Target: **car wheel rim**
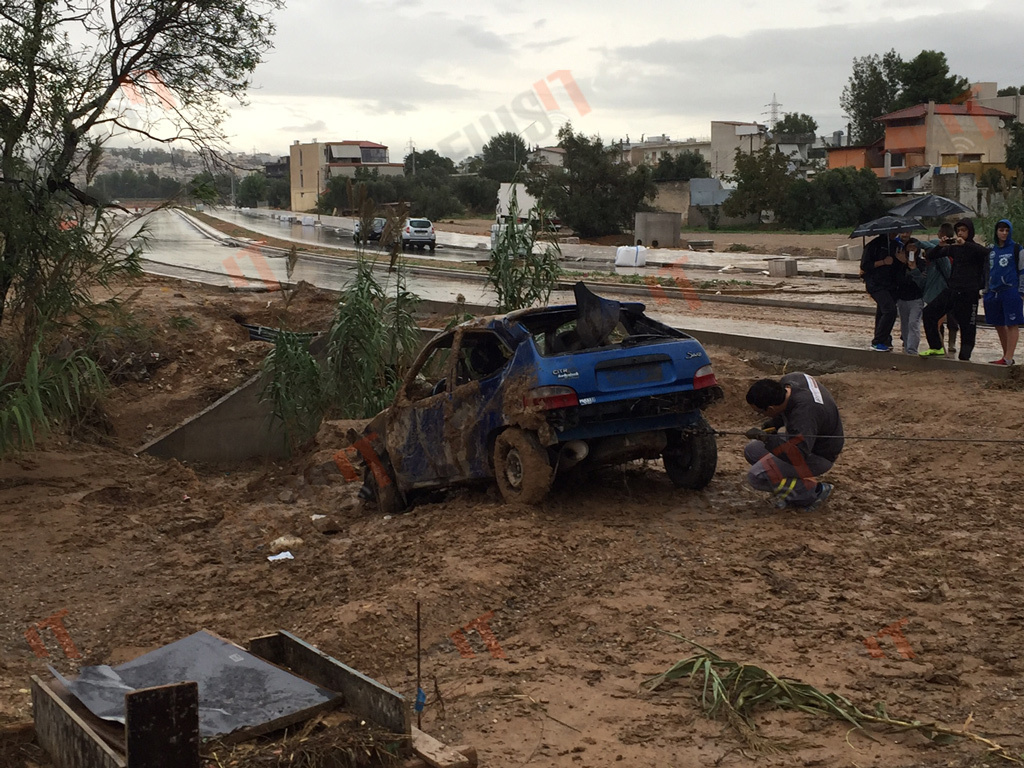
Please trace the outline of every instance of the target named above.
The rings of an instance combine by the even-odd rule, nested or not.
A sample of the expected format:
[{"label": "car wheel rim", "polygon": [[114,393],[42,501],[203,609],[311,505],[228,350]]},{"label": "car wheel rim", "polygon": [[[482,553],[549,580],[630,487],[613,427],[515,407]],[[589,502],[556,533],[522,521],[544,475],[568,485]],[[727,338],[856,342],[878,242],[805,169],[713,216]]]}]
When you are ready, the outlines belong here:
[{"label": "car wheel rim", "polygon": [[507,456],[506,460],[505,475],[507,481],[512,488],[518,490],[522,487],[523,473],[523,469],[521,459],[517,451],[511,450]]}]

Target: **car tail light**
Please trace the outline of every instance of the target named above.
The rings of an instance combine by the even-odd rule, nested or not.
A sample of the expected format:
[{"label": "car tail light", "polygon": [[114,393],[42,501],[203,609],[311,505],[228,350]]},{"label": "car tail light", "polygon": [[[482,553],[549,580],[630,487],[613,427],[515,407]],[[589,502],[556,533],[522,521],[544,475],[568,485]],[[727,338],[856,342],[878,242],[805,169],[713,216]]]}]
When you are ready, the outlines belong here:
[{"label": "car tail light", "polygon": [[524,397],[524,405],[528,407],[538,407],[543,410],[548,410],[575,406],[579,405],[577,393],[572,388],[564,386],[545,386],[530,390]]},{"label": "car tail light", "polygon": [[404,229],[404,230],[406,233],[410,233],[411,232],[411,228],[410,226],[406,226]]},{"label": "car tail light", "polygon": [[717,380],[713,370],[712,366],[709,364],[698,369],[694,375],[693,386],[695,390],[717,385]]}]

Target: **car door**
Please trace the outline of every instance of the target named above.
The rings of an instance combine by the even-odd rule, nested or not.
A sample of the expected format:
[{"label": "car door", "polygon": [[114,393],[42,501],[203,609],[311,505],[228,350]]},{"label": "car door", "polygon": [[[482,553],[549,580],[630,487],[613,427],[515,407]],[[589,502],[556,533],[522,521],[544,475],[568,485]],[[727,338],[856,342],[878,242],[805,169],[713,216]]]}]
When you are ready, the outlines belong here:
[{"label": "car door", "polygon": [[512,353],[496,334],[488,330],[462,329],[459,334],[453,354],[455,361],[455,385],[444,407],[444,448],[448,474],[451,482],[465,481],[487,478],[493,474],[490,464],[490,435],[503,424],[503,381]]},{"label": "car door", "polygon": [[430,342],[417,359],[387,413],[385,443],[398,485],[404,491],[447,484],[449,475],[449,462],[445,448],[445,410],[449,405],[454,357],[452,353],[456,334],[448,333]]}]

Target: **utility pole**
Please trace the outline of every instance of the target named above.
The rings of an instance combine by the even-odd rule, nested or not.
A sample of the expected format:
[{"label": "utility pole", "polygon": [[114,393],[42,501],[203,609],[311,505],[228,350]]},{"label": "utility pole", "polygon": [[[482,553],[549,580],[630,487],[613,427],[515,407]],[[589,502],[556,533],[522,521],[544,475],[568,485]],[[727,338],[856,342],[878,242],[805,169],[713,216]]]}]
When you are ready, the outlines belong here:
[{"label": "utility pole", "polygon": [[411,137],[408,146],[410,151],[411,161],[411,167],[412,175],[415,175],[416,171],[415,164],[416,155],[415,150],[415,146]]}]

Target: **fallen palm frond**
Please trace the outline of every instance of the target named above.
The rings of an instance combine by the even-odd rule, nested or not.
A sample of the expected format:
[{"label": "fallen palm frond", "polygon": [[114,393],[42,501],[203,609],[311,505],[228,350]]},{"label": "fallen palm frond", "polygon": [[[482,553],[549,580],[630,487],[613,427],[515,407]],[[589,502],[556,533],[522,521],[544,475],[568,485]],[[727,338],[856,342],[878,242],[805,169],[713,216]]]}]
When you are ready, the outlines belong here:
[{"label": "fallen palm frond", "polygon": [[887,712],[883,703],[876,704],[874,714],[865,712],[839,694],[823,692],[813,686],[791,678],[780,677],[759,666],[726,660],[707,648],[678,634],[655,628],[650,628],[696,647],[700,652],[676,663],[670,669],[643,682],[642,687],[651,692],[667,683],[685,678],[701,686],[700,704],[707,717],[724,719],[753,750],[765,752],[792,746],[770,740],[757,733],[753,718],[755,709],[760,706],[801,711],[816,716],[825,716],[844,721],[855,729],[863,730],[866,724],[878,724],[904,731],[917,731],[936,744],[948,744],[958,738],[963,738],[985,745],[990,755],[1013,763],[1024,764],[1024,756],[1013,753],[989,739],[970,731],[973,720],[971,716],[958,728],[939,723],[893,718]]}]

